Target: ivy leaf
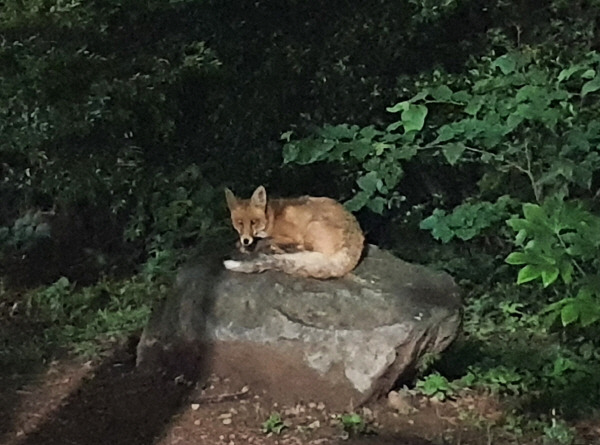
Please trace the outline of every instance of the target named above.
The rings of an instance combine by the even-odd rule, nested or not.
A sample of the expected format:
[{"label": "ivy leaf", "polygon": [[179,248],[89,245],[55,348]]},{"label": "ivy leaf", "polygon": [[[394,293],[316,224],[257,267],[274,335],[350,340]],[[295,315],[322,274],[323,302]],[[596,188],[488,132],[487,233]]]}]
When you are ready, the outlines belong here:
[{"label": "ivy leaf", "polygon": [[296,143],[288,142],[290,143],[286,143],[283,147],[283,161],[285,164],[294,162],[298,157],[299,155],[300,150],[298,144]]},{"label": "ivy leaf", "polygon": [[404,126],[405,132],[418,131],[422,129],[424,125],[426,114],[427,116],[428,110],[425,105],[418,105],[410,104],[408,108],[402,112],[401,117]]},{"label": "ivy leaf", "polygon": [[516,113],[511,113],[508,117],[506,121],[508,127],[512,130],[513,130],[524,120],[523,116],[519,113],[515,112]]},{"label": "ivy leaf", "polygon": [[402,121],[397,121],[390,124],[386,127],[386,132],[392,132],[394,131],[403,125]]},{"label": "ivy leaf", "polygon": [[417,102],[425,98],[429,94],[429,90],[427,89],[425,89],[419,92],[408,101],[411,103]]},{"label": "ivy leaf", "polygon": [[450,165],[455,165],[462,155],[466,148],[463,143],[450,143],[445,146],[442,151],[446,159]]},{"label": "ivy leaf", "polygon": [[365,159],[367,155],[371,152],[372,148],[373,148],[369,141],[365,139],[361,139],[347,143],[349,148],[349,152],[352,157],[361,161]]},{"label": "ivy leaf", "polygon": [[454,236],[454,231],[450,229],[450,228],[444,220],[446,213],[444,210],[439,209],[435,209],[433,214],[421,221],[419,228],[425,230],[430,230],[433,237],[437,240],[441,241],[442,243],[446,243],[451,240]]},{"label": "ivy leaf", "polygon": [[516,62],[514,58],[509,54],[504,55],[499,57],[492,63],[492,67],[499,67],[502,72],[505,75],[512,73],[516,67]]},{"label": "ivy leaf", "polygon": [[447,101],[451,100],[452,95],[452,91],[448,86],[444,85],[441,85],[431,90],[430,93],[433,98],[438,101]]},{"label": "ivy leaf", "polygon": [[382,214],[386,203],[386,201],[383,197],[379,196],[376,196],[368,201],[367,203],[367,207],[375,213],[378,214]]},{"label": "ivy leaf", "polygon": [[358,127],[355,125],[350,126],[347,124],[332,125],[326,124],[323,127],[317,130],[318,135],[325,139],[335,139],[339,140],[344,139],[348,139],[352,140],[355,136],[358,131]]},{"label": "ivy leaf", "polygon": [[344,203],[345,206],[348,210],[353,212],[362,209],[367,203],[371,196],[372,195],[362,190],[361,190],[352,198]]},{"label": "ivy leaf", "polygon": [[391,113],[395,113],[408,110],[410,103],[409,101],[402,101],[391,107],[387,107],[386,110],[387,111]]},{"label": "ivy leaf", "polygon": [[483,104],[485,101],[485,97],[483,96],[475,96],[470,99],[468,103],[464,109],[464,112],[472,116],[475,116],[481,108]]},{"label": "ivy leaf", "polygon": [[375,192],[377,188],[377,184],[379,180],[377,173],[374,171],[372,171],[358,178],[356,181],[359,187],[367,193],[371,194]]},{"label": "ivy leaf", "polygon": [[587,82],[582,86],[581,93],[580,93],[582,97],[584,97],[589,93],[594,92],[600,89],[600,76],[596,76],[595,78]]},{"label": "ivy leaf", "polygon": [[461,91],[454,92],[452,95],[452,100],[456,102],[466,103],[472,97],[468,92],[464,90],[459,90]]},{"label": "ivy leaf", "polygon": [[285,132],[281,134],[280,139],[281,140],[285,140],[286,142],[290,142],[291,136],[293,135],[293,131],[291,130],[286,132]]},{"label": "ivy leaf", "polygon": [[366,140],[371,141],[374,137],[382,134],[382,132],[378,130],[377,131],[373,125],[369,125],[369,126],[362,128],[359,132],[360,135]]},{"label": "ivy leaf", "polygon": [[433,142],[433,144],[437,144],[445,142],[450,140],[454,138],[456,134],[456,132],[451,125],[447,124],[441,127],[438,131],[438,136]]}]

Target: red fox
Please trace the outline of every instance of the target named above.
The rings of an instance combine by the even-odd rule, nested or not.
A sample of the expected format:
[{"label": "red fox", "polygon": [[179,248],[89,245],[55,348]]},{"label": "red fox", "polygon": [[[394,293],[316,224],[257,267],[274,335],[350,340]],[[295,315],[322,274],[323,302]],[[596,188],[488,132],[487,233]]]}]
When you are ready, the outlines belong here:
[{"label": "red fox", "polygon": [[239,234],[242,252],[257,239],[257,254],[243,260],[225,260],[224,265],[227,269],[240,272],[253,273],[269,270],[277,270],[294,275],[324,279],[343,276],[350,272],[359,262],[363,250],[364,235],[355,217],[339,203],[329,198],[308,196],[292,199],[268,199],[264,186],[259,186],[248,200],[238,199],[231,190],[225,189],[226,199],[231,215],[232,224]]}]

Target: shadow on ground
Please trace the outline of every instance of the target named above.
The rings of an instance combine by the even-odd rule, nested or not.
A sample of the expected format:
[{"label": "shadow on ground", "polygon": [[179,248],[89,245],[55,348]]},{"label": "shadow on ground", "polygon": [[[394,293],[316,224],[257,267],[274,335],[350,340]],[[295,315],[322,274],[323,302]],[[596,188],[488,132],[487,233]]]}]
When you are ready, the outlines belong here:
[{"label": "shadow on ground", "polygon": [[412,445],[433,445],[432,442],[417,437],[405,435],[387,435],[383,436],[361,437],[348,440],[342,440],[338,443],[341,445]]},{"label": "shadow on ground", "polygon": [[[155,355],[152,365],[141,370],[136,367],[136,348],[139,338],[131,338],[128,343],[115,348],[111,354],[69,389],[70,393],[53,410],[33,410],[36,420],[24,431],[15,431],[16,424],[23,421],[17,416],[24,402],[31,404],[31,389],[50,372],[59,372],[51,366],[52,359],[60,356],[60,345],[50,343],[44,336],[44,324],[34,325],[26,314],[8,319],[9,323],[0,325],[0,443],[11,438],[10,444],[27,445],[63,444],[80,445],[108,444],[115,445],[148,445],[157,442],[180,410],[186,397],[197,383],[208,376],[212,358],[212,344],[208,341],[182,342]],[[220,260],[211,256],[210,266],[205,269],[209,279],[203,280],[200,293],[203,297],[202,311],[195,317],[205,327],[205,319],[212,309],[212,289],[215,265],[221,266]],[[160,318],[165,301],[155,307],[154,315]],[[39,400],[39,408],[45,401]]]},{"label": "shadow on ground", "polygon": [[131,344],[118,350],[101,364],[89,377],[85,378],[80,386],[63,401],[60,408],[50,414],[40,427],[16,443],[20,445],[48,445],[52,444],[91,445],[99,444],[124,445],[148,445],[158,441],[173,417],[179,411],[186,396],[193,387],[158,374],[138,372],[135,367],[134,345]]}]

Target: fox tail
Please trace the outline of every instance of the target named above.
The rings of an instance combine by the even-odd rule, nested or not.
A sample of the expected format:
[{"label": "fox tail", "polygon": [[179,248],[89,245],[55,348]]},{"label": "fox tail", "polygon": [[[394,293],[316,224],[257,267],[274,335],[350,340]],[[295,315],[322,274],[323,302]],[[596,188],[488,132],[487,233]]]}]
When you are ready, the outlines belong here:
[{"label": "fox tail", "polygon": [[348,247],[340,250],[332,255],[326,255],[320,252],[308,251],[303,251],[291,253],[271,254],[260,254],[254,258],[240,261],[236,260],[228,260],[224,261],[224,266],[229,270],[246,273],[256,273],[268,270],[275,270],[294,275],[324,279],[344,276],[354,268],[360,259],[362,249],[353,249]]}]

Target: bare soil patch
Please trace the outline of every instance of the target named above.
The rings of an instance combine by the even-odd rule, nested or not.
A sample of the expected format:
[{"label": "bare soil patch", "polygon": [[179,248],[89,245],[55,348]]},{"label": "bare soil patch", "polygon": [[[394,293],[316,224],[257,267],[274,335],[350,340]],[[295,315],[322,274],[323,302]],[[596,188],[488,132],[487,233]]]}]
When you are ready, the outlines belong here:
[{"label": "bare soil patch", "polygon": [[[319,394],[328,394],[326,383],[282,363],[270,361],[268,356],[250,357],[242,351],[228,350],[216,351],[211,374],[205,381],[194,385],[138,372],[134,366],[133,347],[119,348],[100,364],[69,359],[51,363],[47,370],[20,388],[2,389],[0,395],[14,401],[10,415],[2,417],[0,443],[7,445],[84,445],[107,444],[115,445],[238,444],[304,444],[323,445],[343,443],[356,444],[395,444],[404,445],[510,443],[494,436],[493,430],[481,426],[487,418],[487,426],[502,415],[494,401],[474,397],[466,397],[460,401],[434,404],[424,399],[416,399],[414,409],[409,413],[399,413],[383,401],[359,409],[374,435],[346,438],[338,420],[340,410],[331,408],[343,401],[320,398]],[[274,412],[279,413],[288,425],[280,434],[264,434],[260,425]],[[311,399],[298,401],[296,388],[303,387],[312,383]]]}]

